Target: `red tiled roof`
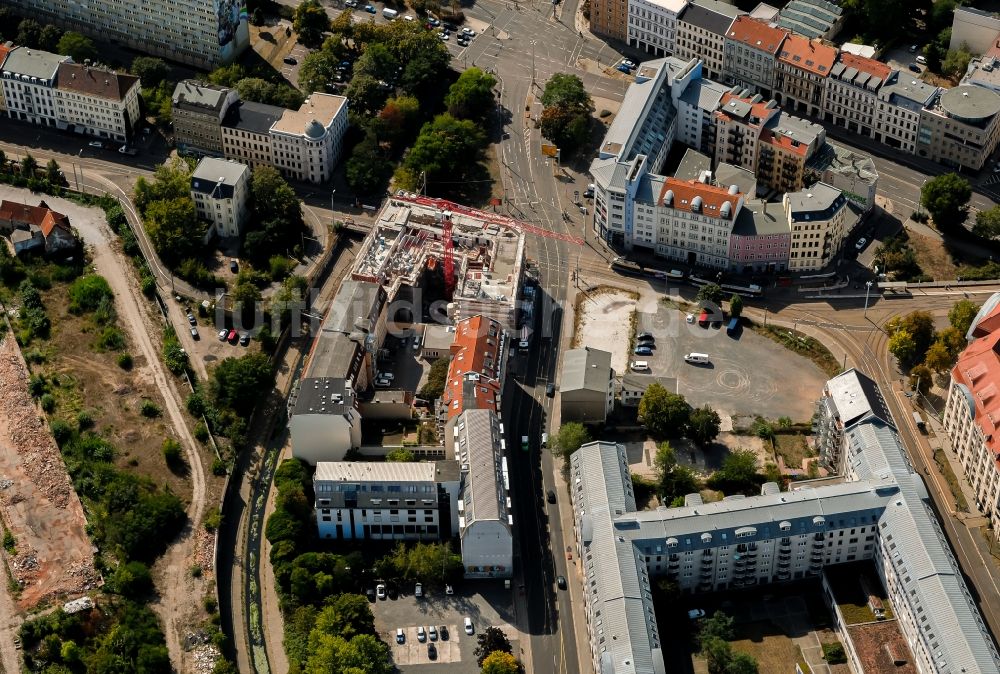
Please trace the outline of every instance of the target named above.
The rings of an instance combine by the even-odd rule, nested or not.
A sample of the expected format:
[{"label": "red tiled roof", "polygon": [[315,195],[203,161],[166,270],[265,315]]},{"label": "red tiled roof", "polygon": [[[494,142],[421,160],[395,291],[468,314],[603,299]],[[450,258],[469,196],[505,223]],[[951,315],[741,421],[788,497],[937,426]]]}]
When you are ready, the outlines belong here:
[{"label": "red tiled roof", "polygon": [[983,337],[995,332],[1000,328],[1000,303],[997,303],[990,312],[977,322],[972,330],[972,336],[976,338]]},{"label": "red tiled roof", "polygon": [[789,34],[782,45],[778,60],[789,64],[795,67],[824,77],[828,76],[833,65],[836,60],[838,51],[834,48],[823,44],[817,40],[811,40],[796,34]]},{"label": "red tiled roof", "polygon": [[68,228],[68,217],[50,210],[45,202],[41,201],[38,206],[35,206],[4,200],[0,202],[0,220],[7,220],[15,223],[32,224],[41,227],[48,214],[52,213],[59,219],[64,220]]},{"label": "red tiled roof", "polygon": [[[671,177],[667,177],[664,181],[663,187],[657,201],[658,206],[667,206],[679,210],[690,211],[692,202],[696,197],[700,197],[702,201],[701,214],[712,217],[721,217],[720,210],[724,203],[729,202],[731,210],[729,220],[735,217],[737,204],[742,195],[738,191],[735,195],[729,193],[727,188],[702,183],[696,180],[690,180],[686,181]],[[673,192],[673,201],[671,205],[666,205],[664,201],[668,191]]]},{"label": "red tiled roof", "polygon": [[752,18],[746,15],[742,15],[737,17],[726,33],[727,38],[747,45],[759,50],[774,54],[778,52],[783,40],[789,33],[783,29],[771,26],[760,20]]},{"label": "red tiled roof", "polygon": [[839,55],[839,62],[850,68],[867,73],[884,81],[887,80],[892,70],[888,65],[877,60],[864,57],[844,51],[841,51]]},{"label": "red tiled roof", "polygon": [[8,47],[0,43],[0,66],[2,66],[7,56],[12,49],[12,47]]},{"label": "red tiled roof", "polygon": [[501,343],[502,327],[497,321],[481,316],[475,316],[457,322],[454,341],[451,347],[451,360],[442,401],[447,408],[447,416],[450,420],[464,411],[466,385],[475,398],[475,409],[490,409],[496,412],[499,408],[501,389],[499,380],[502,356]]},{"label": "red tiled roof", "polygon": [[996,458],[1000,450],[1000,437],[997,432],[1000,421],[1000,329],[986,336],[971,342],[962,353],[952,371],[952,377],[958,383],[964,384],[970,390],[975,406],[975,422],[980,428],[988,446]]},{"label": "red tiled roof", "polygon": [[48,210],[40,225],[41,230],[44,236],[48,238],[54,228],[59,228],[70,232],[69,220],[67,216]]},{"label": "red tiled roof", "polygon": [[771,129],[766,129],[761,132],[759,142],[782,148],[791,152],[804,156],[807,152],[808,148],[808,144],[800,142],[785,134],[775,134]]},{"label": "red tiled roof", "polygon": [[779,109],[775,104],[768,108],[769,103],[773,103],[773,101],[766,101],[762,100],[754,103],[751,98],[742,98],[731,93],[727,92],[722,96],[719,109],[714,114],[721,115],[731,119],[735,119],[731,109],[727,108],[729,102],[735,100],[744,102],[751,105],[750,116],[755,117],[759,120],[758,125],[762,125],[770,116],[777,113]]}]

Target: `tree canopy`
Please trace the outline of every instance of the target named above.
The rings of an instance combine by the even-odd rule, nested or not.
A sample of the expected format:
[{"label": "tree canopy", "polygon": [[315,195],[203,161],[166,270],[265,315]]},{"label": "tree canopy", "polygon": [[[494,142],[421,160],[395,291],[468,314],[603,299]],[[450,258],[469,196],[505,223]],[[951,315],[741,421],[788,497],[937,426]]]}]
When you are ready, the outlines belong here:
[{"label": "tree canopy", "polygon": [[721,491],[728,495],[741,493],[752,496],[759,488],[763,481],[762,476],[757,473],[758,467],[758,459],[756,454],[753,450],[745,449],[738,449],[731,452],[726,456],[720,469],[709,478],[707,486]]},{"label": "tree canopy", "polygon": [[691,438],[703,445],[712,441],[718,436],[721,426],[721,420],[719,414],[707,405],[694,409],[690,412],[688,424],[688,431]]},{"label": "tree canopy", "polygon": [[954,173],[947,173],[927,180],[921,188],[921,205],[927,210],[937,227],[942,230],[961,226],[967,215],[968,205],[971,195],[971,188],[967,180]]},{"label": "tree canopy", "polygon": [[330,28],[330,21],[325,10],[318,0],[304,0],[296,6],[293,15],[293,28],[298,33],[299,39],[303,44],[314,47],[320,45],[323,33]]},{"label": "tree canopy", "polygon": [[178,264],[181,260],[197,255],[200,251],[207,226],[198,220],[194,202],[189,195],[176,198],[159,200],[148,203],[145,213],[145,228],[158,254],[165,264],[172,267]]},{"label": "tree canopy", "polygon": [[973,233],[984,238],[991,239],[996,238],[1000,233],[1000,206],[994,206],[991,208],[983,211],[979,211],[976,215],[976,222],[972,229]]},{"label": "tree canopy", "polygon": [[540,126],[543,136],[554,142],[559,148],[568,153],[583,145],[588,139],[592,113],[594,109],[592,99],[578,76],[565,73],[556,73],[547,81],[541,99],[543,111],[540,121]]},{"label": "tree canopy", "polygon": [[433,121],[425,124],[405,160],[402,167],[407,179],[401,182],[409,183],[409,187],[414,188],[422,172],[428,182],[459,182],[469,175],[471,170],[480,161],[486,141],[485,135],[480,126],[470,120],[460,120],[447,113],[435,117]]},{"label": "tree canopy", "polygon": [[683,395],[668,392],[663,386],[657,383],[652,383],[646,390],[641,398],[638,413],[649,432],[656,437],[661,438],[682,435],[687,428],[691,409]]},{"label": "tree canopy", "polygon": [[57,44],[56,49],[57,53],[71,56],[76,63],[84,63],[85,59],[96,60],[98,57],[98,51],[91,39],[77,32],[69,31],[62,35]]},{"label": "tree canopy", "polygon": [[974,302],[966,298],[955,303],[948,313],[949,323],[963,335],[967,333],[975,317],[979,310],[979,306]]},{"label": "tree canopy", "polygon": [[700,288],[696,295],[696,299],[699,300],[709,302],[717,306],[721,306],[724,294],[722,289],[717,283],[708,283]]},{"label": "tree canopy", "polygon": [[[905,316],[892,318],[886,323],[885,328],[890,337],[889,349],[900,361],[906,367],[922,361],[935,336],[933,318],[929,312],[918,310],[910,313]],[[899,333],[906,333],[894,342],[893,338]],[[908,342],[912,340],[912,347]]]},{"label": "tree canopy", "polygon": [[584,444],[590,442],[591,438],[588,430],[582,423],[576,422],[567,422],[562,425],[557,433],[553,447],[566,460]]},{"label": "tree canopy", "polygon": [[220,362],[211,374],[211,393],[216,405],[222,408],[229,408],[242,415],[248,415],[259,401],[267,394],[274,382],[274,378],[269,360],[263,353],[251,353],[238,358],[229,357]]},{"label": "tree canopy", "polygon": [[493,111],[495,103],[493,88],[496,84],[496,79],[478,68],[471,68],[464,71],[450,88],[445,98],[445,104],[450,114],[457,119],[483,120]]},{"label": "tree canopy", "polygon": [[498,627],[490,625],[485,629],[480,631],[476,638],[477,644],[474,654],[477,659],[477,664],[482,668],[487,657],[494,652],[512,654],[512,646],[506,634]]},{"label": "tree canopy", "polygon": [[494,651],[487,656],[482,663],[481,674],[519,674],[521,670],[520,664],[512,654],[506,652]]},{"label": "tree canopy", "polygon": [[130,69],[131,74],[139,77],[144,88],[154,88],[170,76],[170,68],[164,60],[156,57],[138,56],[133,59]]},{"label": "tree canopy", "polygon": [[659,444],[654,459],[654,466],[656,470],[658,485],[658,492],[663,500],[669,502],[674,500],[699,491],[700,483],[697,477],[689,467],[679,464],[676,459],[676,455],[669,442],[664,441]]}]

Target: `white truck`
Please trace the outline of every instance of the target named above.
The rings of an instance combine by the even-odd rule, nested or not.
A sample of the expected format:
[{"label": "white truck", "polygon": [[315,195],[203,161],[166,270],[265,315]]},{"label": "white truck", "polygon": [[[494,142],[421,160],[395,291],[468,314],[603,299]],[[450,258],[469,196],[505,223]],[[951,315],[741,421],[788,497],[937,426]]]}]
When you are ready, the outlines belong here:
[{"label": "white truck", "polygon": [[399,13],[397,10],[389,8],[384,8],[382,11],[383,16],[389,20],[393,20],[397,17]]}]

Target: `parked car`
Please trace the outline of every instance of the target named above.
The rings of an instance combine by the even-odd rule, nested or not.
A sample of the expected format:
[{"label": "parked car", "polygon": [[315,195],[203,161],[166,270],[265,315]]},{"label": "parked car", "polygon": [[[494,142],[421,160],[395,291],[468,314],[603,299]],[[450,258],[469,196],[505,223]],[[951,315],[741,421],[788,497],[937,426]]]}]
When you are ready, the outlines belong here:
[{"label": "parked car", "polygon": [[909,53],[916,53],[917,49],[918,49],[917,45],[911,45],[909,48]]},{"label": "parked car", "polygon": [[429,660],[436,660],[437,656],[437,651],[436,647],[433,643],[429,643],[427,648],[428,656]]},{"label": "parked car", "polygon": [[417,637],[419,642],[425,642],[427,637],[426,636],[426,632],[424,626],[417,626]]},{"label": "parked car", "polygon": [[437,641],[438,635],[436,626],[431,625],[428,630],[428,634],[431,641]]},{"label": "parked car", "polygon": [[695,317],[693,313],[687,313],[686,316],[686,322],[692,325],[695,321]]},{"label": "parked car", "polygon": [[121,154],[131,156],[136,156],[139,152],[134,148],[130,147],[127,145],[122,145],[118,151]]},{"label": "parked car", "polygon": [[237,273],[239,269],[238,260],[234,258],[230,258],[230,264],[229,268],[231,273]]},{"label": "parked car", "polygon": [[920,67],[916,64],[912,63],[908,65],[908,69],[913,72],[917,73],[921,73],[922,71]]},{"label": "parked car", "polygon": [[401,18],[405,21],[411,22],[415,20],[415,18],[411,15],[405,15]]},{"label": "parked car", "polygon": [[227,341],[232,342],[236,340],[237,338],[237,332],[235,329],[231,329],[228,333],[227,337]]},{"label": "parked car", "polygon": [[856,250],[860,251],[864,248],[867,243],[867,239],[863,237],[857,241],[857,242],[855,246]]},{"label": "parked car", "polygon": [[453,32],[458,30],[457,26],[454,24],[450,22],[445,22],[441,25],[447,30]]},{"label": "parked car", "polygon": [[346,0],[345,5],[350,8],[355,8],[359,5],[358,4],[357,0]]},{"label": "parked car", "polygon": [[218,339],[221,341],[225,341],[228,335],[228,330],[224,329],[218,333]]},{"label": "parked car", "polygon": [[386,379],[384,380],[390,381],[394,381],[394,374],[390,372],[382,372],[377,375],[377,378]]},{"label": "parked car", "polygon": [[420,583],[416,583],[415,586],[414,597],[419,598],[423,597],[423,591],[422,584]]},{"label": "parked car", "polygon": [[370,587],[366,589],[366,597],[370,603],[376,603],[376,594],[374,590]]},{"label": "parked car", "polygon": [[365,11],[372,14],[376,14],[377,12],[376,8],[372,5],[370,4],[366,4],[364,8],[364,12]]},{"label": "parked car", "polygon": [[99,149],[103,149],[104,145],[101,141],[92,141],[88,143],[89,148],[90,147]]},{"label": "parked car", "polygon": [[427,24],[432,27],[436,27],[440,25],[440,21],[437,19],[433,17],[429,17],[427,20]]},{"label": "parked car", "polygon": [[464,621],[464,628],[467,635],[472,635],[474,632],[474,627],[471,618],[465,616]]},{"label": "parked car", "polygon": [[283,58],[283,63],[290,65],[296,65],[297,63],[297,59],[291,56],[287,56]]},{"label": "parked car", "polygon": [[449,39],[449,33],[445,32],[441,32],[440,34],[439,32],[439,38],[443,41],[448,41]]},{"label": "parked car", "polygon": [[445,587],[445,594],[449,596],[454,595],[454,589],[452,585],[448,584]]},{"label": "parked car", "polygon": [[468,40],[468,39],[463,36],[460,35],[456,40],[456,41],[459,46],[466,47],[470,44]]},{"label": "parked car", "polygon": [[688,618],[692,620],[697,620],[703,618],[705,615],[705,611],[702,609],[692,609],[688,611]]},{"label": "parked car", "polygon": [[405,634],[402,628],[397,628],[396,633],[396,642],[399,644],[403,644],[405,641]]},{"label": "parked car", "polygon": [[926,57],[922,55],[917,55],[915,59],[917,63],[922,65],[926,65],[927,61]]},{"label": "parked car", "polygon": [[381,583],[376,586],[376,595],[379,600],[385,600],[387,595],[386,594],[386,588],[385,584]]},{"label": "parked car", "polygon": [[470,28],[466,27],[462,27],[462,34],[469,37],[474,37],[476,36],[476,32]]},{"label": "parked car", "polygon": [[636,336],[640,340],[655,340],[655,336],[652,333],[643,331]]},{"label": "parked car", "polygon": [[594,197],[596,185],[590,183],[583,193],[583,197],[590,199]]},{"label": "parked car", "polygon": [[447,641],[449,638],[449,633],[448,629],[446,625],[441,625],[439,629],[441,641]]},{"label": "parked car", "polygon": [[547,500],[550,504],[554,504],[556,501],[556,495],[554,491],[550,489],[550,490],[547,491]]},{"label": "parked car", "polygon": [[648,356],[653,354],[652,349],[648,346],[638,346],[634,351],[634,355],[641,355]]},{"label": "parked car", "polygon": [[623,65],[625,65],[630,68],[634,68],[636,67],[636,63],[631,61],[632,60],[624,59],[622,62]]},{"label": "parked car", "polygon": [[389,380],[382,378],[375,380],[374,385],[375,389],[385,389],[390,388],[391,384]]},{"label": "parked car", "polygon": [[193,339],[195,340],[199,340],[200,336],[197,327],[193,326],[191,327],[190,328],[190,333]]},{"label": "parked car", "polygon": [[616,70],[626,74],[630,74],[632,72],[631,71],[628,67],[623,64],[618,64],[620,65],[616,66]]},{"label": "parked car", "polygon": [[248,346],[251,337],[249,332],[243,332],[240,336],[239,342],[241,346]]},{"label": "parked car", "polygon": [[557,578],[557,585],[560,590],[567,590],[567,582],[565,577],[560,574]]},{"label": "parked car", "polygon": [[196,325],[196,319],[192,312],[188,312],[186,316],[188,321],[191,326]]}]

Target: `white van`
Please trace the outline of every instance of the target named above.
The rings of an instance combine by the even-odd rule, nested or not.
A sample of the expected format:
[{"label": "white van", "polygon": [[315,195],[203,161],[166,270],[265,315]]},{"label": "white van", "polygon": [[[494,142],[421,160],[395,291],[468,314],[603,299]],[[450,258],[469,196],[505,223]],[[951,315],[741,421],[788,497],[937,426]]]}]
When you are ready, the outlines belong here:
[{"label": "white van", "polygon": [[630,366],[630,370],[637,372],[646,372],[650,369],[647,361],[633,361]]},{"label": "white van", "polygon": [[925,56],[921,55],[917,55],[919,56],[916,56],[916,61],[918,64],[925,65],[927,64],[927,60]]},{"label": "white van", "polygon": [[396,18],[399,13],[397,10],[389,8],[384,8],[382,11],[383,16],[388,19],[392,20]]},{"label": "white van", "polygon": [[709,355],[702,353],[690,353],[685,355],[684,356],[684,360],[689,363],[700,364],[705,364],[709,363]]}]

